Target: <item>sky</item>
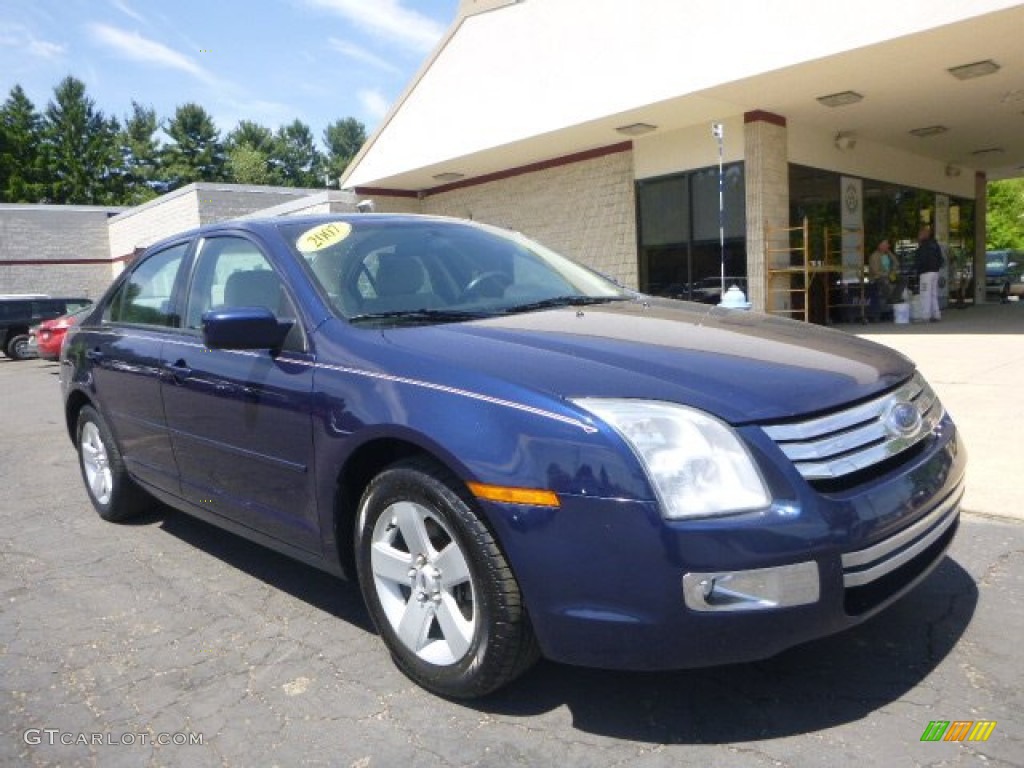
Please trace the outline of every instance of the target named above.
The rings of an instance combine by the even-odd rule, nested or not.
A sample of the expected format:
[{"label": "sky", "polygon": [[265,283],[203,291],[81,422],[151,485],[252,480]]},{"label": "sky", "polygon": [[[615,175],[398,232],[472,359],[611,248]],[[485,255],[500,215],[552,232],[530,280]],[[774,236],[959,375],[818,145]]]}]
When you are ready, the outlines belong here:
[{"label": "sky", "polygon": [[410,81],[456,16],[460,0],[0,0],[0,101],[6,101],[14,85],[21,85],[40,113],[53,98],[53,88],[69,73],[83,81],[97,108],[122,120],[131,113],[132,100],[155,109],[159,120],[166,121],[182,103],[197,102],[212,115],[223,136],[242,120],[252,120],[274,129],[297,118],[308,124],[321,144],[324,127],[340,118],[354,117],[363,122],[369,135]]}]

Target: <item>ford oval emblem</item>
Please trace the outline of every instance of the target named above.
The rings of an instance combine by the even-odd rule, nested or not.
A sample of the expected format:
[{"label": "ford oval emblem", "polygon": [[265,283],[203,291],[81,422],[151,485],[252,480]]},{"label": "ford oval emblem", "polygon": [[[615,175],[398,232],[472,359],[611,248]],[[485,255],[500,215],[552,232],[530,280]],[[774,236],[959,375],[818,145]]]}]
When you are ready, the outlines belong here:
[{"label": "ford oval emblem", "polygon": [[922,424],[921,414],[913,403],[905,401],[897,401],[890,406],[885,418],[885,425],[890,432],[901,437],[912,437],[918,433]]}]

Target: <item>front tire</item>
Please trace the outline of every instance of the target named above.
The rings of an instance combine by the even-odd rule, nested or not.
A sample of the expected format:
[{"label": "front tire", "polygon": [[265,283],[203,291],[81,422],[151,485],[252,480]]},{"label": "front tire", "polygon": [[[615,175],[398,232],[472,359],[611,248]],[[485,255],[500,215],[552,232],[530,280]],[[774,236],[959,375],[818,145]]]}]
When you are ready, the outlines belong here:
[{"label": "front tire", "polygon": [[372,481],[363,496],[356,525],[356,559],[360,585],[372,619],[399,669],[417,684],[437,694],[453,698],[473,698],[490,693],[526,671],[539,656],[516,579],[492,535],[473,508],[475,504],[455,477],[424,461],[406,461],[385,470]]},{"label": "front tire", "polygon": [[121,522],[137,515],[150,501],[143,491],[136,486],[127,473],[121,455],[109,429],[100,414],[91,406],[84,406],[79,413],[76,434],[80,468],[89,498],[100,517],[108,522]]},{"label": "front tire", "polygon": [[7,356],[14,360],[18,361],[27,359],[32,356],[29,351],[29,344],[30,338],[28,334],[17,334],[9,339],[6,346],[6,352]]}]

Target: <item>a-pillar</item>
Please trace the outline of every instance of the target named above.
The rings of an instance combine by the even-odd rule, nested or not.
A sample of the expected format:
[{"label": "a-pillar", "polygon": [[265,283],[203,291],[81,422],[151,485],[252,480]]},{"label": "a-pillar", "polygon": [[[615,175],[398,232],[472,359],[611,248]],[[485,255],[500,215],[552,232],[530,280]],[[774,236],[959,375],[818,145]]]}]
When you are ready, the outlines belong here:
[{"label": "a-pillar", "polygon": [[[789,226],[789,180],[786,118],[780,115],[760,110],[746,113],[744,117],[746,222],[748,298],[756,311],[766,310],[765,279],[766,269],[770,258],[778,263],[773,266],[788,266],[788,255],[784,253],[769,253],[766,241],[766,228],[780,230]],[[781,308],[781,304],[770,309]]]},{"label": "a-pillar", "polygon": [[987,230],[987,175],[983,172],[976,172],[975,177],[975,205],[974,209],[975,225],[975,240],[973,260],[974,290],[974,301],[976,305],[986,302],[986,252]]}]

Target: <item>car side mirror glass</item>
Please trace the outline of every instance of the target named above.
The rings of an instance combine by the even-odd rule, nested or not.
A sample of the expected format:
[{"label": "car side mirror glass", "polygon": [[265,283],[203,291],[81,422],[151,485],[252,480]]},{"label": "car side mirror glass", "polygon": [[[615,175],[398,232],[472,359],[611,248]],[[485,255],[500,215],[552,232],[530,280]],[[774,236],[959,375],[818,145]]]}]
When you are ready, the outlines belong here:
[{"label": "car side mirror glass", "polygon": [[234,307],[208,311],[202,315],[202,333],[204,345],[212,349],[267,349],[275,351],[280,349],[294,321],[280,321],[270,310],[260,307]]}]

